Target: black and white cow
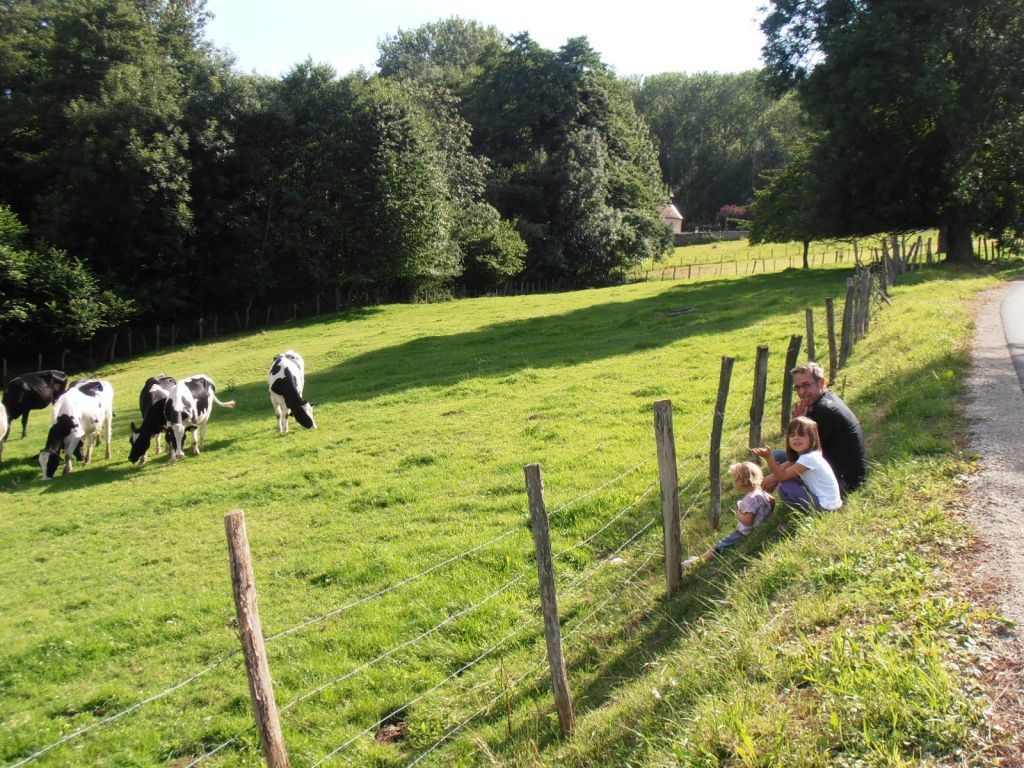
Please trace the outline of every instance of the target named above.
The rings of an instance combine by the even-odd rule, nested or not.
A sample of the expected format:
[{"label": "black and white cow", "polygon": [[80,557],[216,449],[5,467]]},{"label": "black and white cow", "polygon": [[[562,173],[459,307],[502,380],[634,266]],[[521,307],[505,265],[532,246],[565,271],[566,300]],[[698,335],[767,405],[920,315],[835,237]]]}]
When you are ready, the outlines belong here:
[{"label": "black and white cow", "polygon": [[291,349],[275,357],[268,375],[268,385],[271,401],[278,419],[278,431],[283,434],[288,432],[288,417],[290,412],[301,425],[308,429],[316,429],[312,405],[302,397],[304,386],[304,360],[300,354]]},{"label": "black and white cow", "polygon": [[175,415],[168,429],[168,438],[172,464],[179,458],[184,457],[184,436],[186,431],[192,431],[192,453],[199,456],[204,445],[206,428],[214,404],[233,409],[236,401],[221,402],[216,396],[216,384],[210,376],[203,374],[198,374],[179,381],[172,390],[171,407]]},{"label": "black and white cow", "polygon": [[[106,458],[110,460],[114,391],[109,381],[87,379],[77,382],[58,398],[53,408],[53,422],[48,434],[46,445],[38,456],[44,480],[52,479],[60,462],[62,452],[65,456],[64,474],[72,471],[72,456],[81,457],[86,465],[91,463],[94,443],[101,438],[106,438]],[[84,441],[84,457],[81,449]]]},{"label": "black and white cow", "polygon": [[45,370],[26,374],[12,378],[5,388],[0,409],[4,411],[4,423],[0,433],[0,458],[2,458],[4,444],[8,438],[10,430],[16,420],[20,417],[22,422],[22,438],[26,436],[29,411],[47,408],[64,393],[67,383],[67,374],[58,370]]},{"label": "black and white cow", "polygon": [[163,374],[147,379],[140,394],[139,402],[142,420],[139,426],[131,422],[129,462],[145,464],[147,460],[147,454],[153,437],[156,436],[156,448],[158,455],[161,450],[160,441],[162,433],[170,428],[175,421],[180,421],[180,413],[176,414],[172,407],[172,394],[177,382],[173,377]]}]

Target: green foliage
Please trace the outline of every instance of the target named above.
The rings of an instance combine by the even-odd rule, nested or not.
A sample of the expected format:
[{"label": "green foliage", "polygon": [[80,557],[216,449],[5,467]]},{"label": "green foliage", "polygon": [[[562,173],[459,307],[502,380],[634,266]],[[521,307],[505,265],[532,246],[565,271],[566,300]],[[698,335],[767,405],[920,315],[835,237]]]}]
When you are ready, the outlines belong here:
[{"label": "green foliage", "polygon": [[786,164],[792,146],[802,134],[799,108],[793,97],[772,98],[763,89],[759,73],[752,71],[736,74],[701,73],[697,74],[667,73],[647,77],[633,84],[633,97],[638,112],[646,120],[657,143],[661,170],[676,203],[687,220],[699,224],[710,224],[722,205],[738,202],[748,203],[761,183],[761,174]]},{"label": "green foliage", "polygon": [[32,347],[57,351],[73,344],[91,340],[99,330],[116,327],[129,320],[136,311],[133,302],[121,298],[109,290],[102,290],[96,278],[80,260],[59,249],[44,246],[29,250],[18,249],[27,232],[7,206],[0,206],[0,346],[11,351]]},{"label": "green foliage", "polygon": [[969,259],[971,229],[995,235],[1018,224],[1024,168],[1019,150],[1024,139],[1024,76],[1017,64],[1024,56],[1024,11],[1018,1],[990,0],[971,4],[909,0],[881,4],[805,0],[772,3],[762,27],[768,39],[764,51],[771,82],[777,89],[794,88],[820,136],[809,148],[806,178],[815,218],[827,220],[829,234],[840,236],[938,226],[946,227],[950,254],[957,260]]},{"label": "green foliage", "polygon": [[489,50],[483,73],[473,82],[462,110],[473,127],[474,148],[494,164],[487,195],[504,218],[514,220],[529,247],[527,269],[535,275],[570,275],[593,281],[607,280],[615,271],[666,251],[671,237],[658,216],[661,183],[653,147],[622,83],[610,72],[584,38],[571,39],[557,52],[546,51],[524,34],[513,38],[510,51]]}]

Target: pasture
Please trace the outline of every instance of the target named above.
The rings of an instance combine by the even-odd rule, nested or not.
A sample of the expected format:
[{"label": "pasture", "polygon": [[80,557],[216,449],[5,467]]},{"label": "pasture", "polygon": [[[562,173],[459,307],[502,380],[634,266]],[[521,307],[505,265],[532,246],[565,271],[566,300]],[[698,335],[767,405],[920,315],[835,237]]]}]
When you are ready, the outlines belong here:
[{"label": "pasture", "polygon": [[[563,618],[581,629],[567,646],[595,711],[646,673],[627,639],[645,618],[600,602],[628,575],[642,590],[628,601],[655,610],[660,588],[660,534],[652,402],[673,400],[681,482],[706,486],[706,467],[697,454],[706,449],[721,355],[737,357],[726,421],[726,460],[743,456],[755,347],[764,342],[772,351],[765,433],[777,432],[782,359],[790,333],[802,333],[804,308],[842,295],[847,269],[835,268],[679,283],[645,283],[577,293],[377,307],[164,352],[94,371],[116,387],[114,457],[43,484],[35,459],[45,435],[49,414],[34,412],[25,441],[12,436],[0,467],[0,643],[0,763],[13,764],[66,735],[169,688],[238,648],[222,517],[233,508],[245,509],[265,635],[272,636],[337,610],[337,614],[273,640],[267,647],[292,765],[312,765],[351,737],[356,740],[329,765],[407,765],[457,723],[484,707],[483,749],[458,733],[421,764],[477,764],[491,748],[513,761],[552,745],[554,730],[542,671],[543,641],[533,620],[537,588],[522,471],[524,463],[542,463],[556,552],[586,541],[559,561],[559,581],[589,576],[563,603]],[[40,756],[32,765],[187,765],[237,735],[204,765],[261,765],[240,658],[235,654],[191,684]],[[160,373],[212,375],[221,398],[237,400],[234,411],[214,408],[203,454],[172,465],[153,454],[145,467],[128,465],[128,423],[138,419],[137,395],[146,377]],[[265,378],[274,355],[290,347],[306,356],[306,397],[314,403],[319,430],[278,435]],[[395,745],[377,745],[360,731],[437,684],[441,687],[405,712],[411,736]],[[880,407],[890,368],[862,359],[850,384],[865,409]],[[907,294],[944,291],[952,305],[985,282],[932,273],[910,277]],[[704,546],[712,538],[700,495],[684,523],[684,549]],[[341,609],[496,538],[478,551],[351,609]],[[451,622],[349,679],[344,675],[447,620]],[[604,557],[652,521],[656,521],[599,574]],[[494,705],[493,695],[523,675],[527,686]],[[460,668],[509,635],[510,642],[462,674]],[[590,655],[595,643],[615,648],[615,665]],[[676,648],[678,635],[661,628],[659,654]],[[692,587],[694,605],[720,593],[706,584]],[[882,431],[875,429],[872,450],[882,452]],[[964,320],[950,314],[950,339]]]}]

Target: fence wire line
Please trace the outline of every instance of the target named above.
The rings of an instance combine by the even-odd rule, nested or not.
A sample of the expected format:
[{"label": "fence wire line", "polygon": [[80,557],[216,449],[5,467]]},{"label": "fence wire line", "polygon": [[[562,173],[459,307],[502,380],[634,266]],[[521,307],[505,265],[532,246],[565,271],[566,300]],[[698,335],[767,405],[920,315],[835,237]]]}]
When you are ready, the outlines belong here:
[{"label": "fence wire line", "polygon": [[348,679],[373,666],[401,650],[422,640],[506,591],[529,575],[523,573],[508,582],[476,603],[456,613],[440,622],[430,629],[411,639],[404,642],[381,654],[375,658],[303,695],[281,708],[282,714],[297,705],[331,687]]},{"label": "fence wire line", "polygon": [[491,646],[475,658],[429,689],[377,721],[343,743],[311,766],[311,768],[316,768],[349,746],[357,740],[405,710],[422,700],[441,687],[474,666],[510,640],[530,624],[538,620],[538,615],[528,617],[496,643]]},{"label": "fence wire line", "polygon": [[633,472],[644,466],[652,461],[654,457],[648,457],[616,477],[608,481],[602,485],[589,491],[562,505],[548,513],[549,519],[555,515],[589,497],[612,485]]},{"label": "fence wire line", "polygon": [[599,611],[631,583],[634,578],[643,570],[647,567],[648,563],[658,555],[660,550],[656,549],[647,555],[641,563],[639,567],[623,580],[622,584],[614,590],[610,590],[606,598],[596,606],[587,614],[576,622],[573,627],[564,633],[563,638],[567,639],[577,631]]},{"label": "fence wire line", "polygon": [[[419,763],[453,736],[463,729],[467,724],[487,710],[504,695],[518,686],[527,678],[543,667],[546,661],[546,657],[535,664],[522,675],[462,721],[453,727],[430,747],[410,762],[406,764],[403,768],[411,768]],[[631,573],[623,582],[623,589],[657,555],[657,549],[645,558],[641,566]],[[567,638],[581,626],[584,620],[588,620],[599,609],[595,608],[585,619],[577,622],[573,629],[566,632],[563,637]],[[621,589],[609,595],[598,608],[608,603]]]},{"label": "fence wire line", "polygon": [[552,560],[555,560],[574,550],[579,549],[591,543],[598,536],[637,505],[659,484],[657,480],[648,486],[637,498],[626,507],[617,513],[605,524],[588,537],[560,551],[552,556]]},{"label": "fence wire line", "polygon": [[[316,768],[363,736],[379,726],[395,715],[421,700],[492,653],[517,634],[537,617],[529,617],[507,635],[476,658],[462,667],[454,673],[401,707],[395,710],[354,736],[318,761],[310,768]],[[553,559],[560,557],[568,552],[581,547],[593,541],[596,537],[638,504],[657,486],[656,480],[636,499],[589,537],[554,555]],[[652,526],[655,521],[651,521],[608,556],[588,575],[591,576]],[[570,595],[570,590],[582,583],[583,578],[579,578],[570,583],[565,593]],[[632,471],[642,465],[637,465]]]},{"label": "fence wire line", "polygon": [[590,580],[600,569],[609,563],[627,547],[638,539],[659,520],[651,520],[617,548],[600,561],[589,573],[582,573],[575,579],[569,582],[564,591],[563,597],[571,596],[575,594],[575,590],[585,582]]},{"label": "fence wire line", "polygon": [[215,669],[236,655],[240,653],[240,649],[231,652],[192,676],[117,713],[82,728],[68,735],[13,764],[10,768],[17,768],[31,762],[55,748],[98,728],[103,727],[139,709],[143,706],[166,696],[191,683]]}]

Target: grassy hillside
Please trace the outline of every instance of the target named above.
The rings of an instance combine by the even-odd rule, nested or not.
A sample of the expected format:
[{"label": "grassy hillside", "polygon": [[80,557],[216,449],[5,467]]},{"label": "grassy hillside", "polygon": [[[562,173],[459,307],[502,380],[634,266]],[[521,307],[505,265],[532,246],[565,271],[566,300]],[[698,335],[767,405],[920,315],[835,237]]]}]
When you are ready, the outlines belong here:
[{"label": "grassy hillside", "polygon": [[[245,509],[266,635],[272,636],[326,613],[338,614],[269,642],[270,661],[293,765],[311,765],[353,737],[330,765],[407,765],[449,732],[453,737],[420,763],[557,765],[773,763],[764,755],[785,753],[788,764],[825,764],[813,755],[934,752],[941,755],[965,746],[978,715],[955,675],[920,694],[935,699],[917,716],[917,701],[895,709],[926,724],[882,739],[830,700],[865,682],[856,652],[848,664],[853,681],[825,679],[847,668],[835,660],[854,645],[886,664],[894,626],[914,649],[920,633],[931,672],[945,669],[944,634],[952,622],[971,623],[966,609],[935,607],[934,630],[910,631],[931,604],[938,553],[927,542],[959,536],[940,508],[961,465],[954,450],[955,402],[964,361],[958,351],[969,326],[963,301],[993,280],[938,270],[909,278],[844,373],[845,394],[866,419],[876,477],[840,520],[791,521],[792,534],[761,534],[751,545],[752,561],[731,557],[693,577],[676,600],[663,602],[651,403],[672,398],[684,494],[684,542],[692,551],[709,544],[704,458],[721,354],[738,358],[726,426],[729,457],[742,456],[755,347],[772,347],[768,433],[777,425],[783,351],[790,334],[803,332],[803,308],[842,294],[846,269],[834,268],[676,284],[665,282],[557,295],[376,308],[145,357],[98,373],[116,388],[115,457],[43,484],[35,460],[46,432],[46,414],[34,414],[27,439],[9,442],[0,471],[0,643],[0,761],[7,765],[210,667],[237,648],[223,522],[227,510]],[[235,654],[188,685],[41,755],[34,765],[182,765],[237,736],[204,765],[261,765],[241,662]],[[209,373],[238,408],[213,412],[205,453],[170,466],[162,456],[141,469],[127,464],[128,429],[144,379],[158,373]],[[546,689],[522,466],[533,461],[543,466],[558,562],[571,677],[580,710],[581,738],[560,745]],[[302,352],[320,430],[277,435],[264,379],[273,355],[290,347]],[[379,746],[360,731],[439,684],[403,714],[411,734],[396,745]],[[340,610],[483,543],[481,549],[349,610]],[[424,633],[425,637],[345,680],[340,678]]]}]

